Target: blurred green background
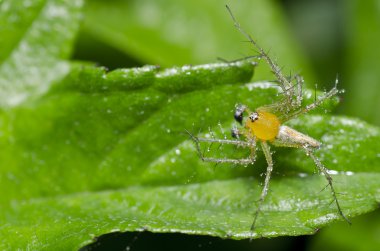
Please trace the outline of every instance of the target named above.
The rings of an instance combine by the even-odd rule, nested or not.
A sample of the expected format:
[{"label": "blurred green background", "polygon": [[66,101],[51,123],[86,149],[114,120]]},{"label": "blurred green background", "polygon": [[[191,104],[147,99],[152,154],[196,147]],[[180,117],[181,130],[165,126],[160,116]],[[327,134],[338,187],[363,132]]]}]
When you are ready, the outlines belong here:
[{"label": "blurred green background", "polygon": [[[97,1],[93,0],[87,2],[82,26],[72,55],[72,59],[90,61],[111,69],[138,66],[149,64],[165,67],[176,65],[209,63],[221,58],[232,60],[256,54],[255,50],[244,39],[234,27],[224,5],[229,4],[236,17],[242,25],[279,64],[284,67],[284,72],[302,74],[305,78],[307,85],[313,89],[316,84],[319,89],[328,89],[333,85],[338,75],[340,85],[345,91],[337,113],[361,118],[373,124],[380,125],[380,66],[378,62],[380,58],[380,2],[375,0],[360,1],[318,0],[303,1],[299,0],[256,0],[252,1],[242,0],[227,1],[209,0],[178,1],[170,0],[131,0]],[[225,241],[214,238],[190,236],[175,234],[139,234],[131,233],[106,235],[97,250],[110,250],[110,244],[116,250],[125,250],[126,245],[133,250],[159,248],[189,250],[252,250],[318,250],[323,247],[328,250],[380,250],[380,227],[379,212],[375,213],[355,219],[352,227],[342,224],[336,224],[311,237],[283,237],[270,240],[240,241]],[[274,80],[269,71],[262,61],[253,80]]]},{"label": "blurred green background", "polygon": [[[361,118],[369,122],[380,125],[380,98],[380,67],[378,63],[380,56],[380,2],[373,0],[366,1],[312,0],[308,1],[294,0],[272,1],[257,0],[253,1],[239,0],[223,2],[215,0],[201,1],[145,0],[133,1],[121,0],[105,1],[87,0],[84,20],[72,58],[93,61],[110,69],[151,64],[166,67],[175,65],[208,63],[216,61],[218,57],[231,60],[256,54],[254,50],[234,28],[231,20],[224,6],[226,3],[230,5],[236,17],[242,25],[284,68],[285,72],[301,73],[309,86],[313,88],[317,84],[319,89],[331,87],[338,75],[341,88],[347,90],[339,109],[340,113]],[[273,79],[273,76],[264,73],[259,69],[259,75],[256,79]]]}]

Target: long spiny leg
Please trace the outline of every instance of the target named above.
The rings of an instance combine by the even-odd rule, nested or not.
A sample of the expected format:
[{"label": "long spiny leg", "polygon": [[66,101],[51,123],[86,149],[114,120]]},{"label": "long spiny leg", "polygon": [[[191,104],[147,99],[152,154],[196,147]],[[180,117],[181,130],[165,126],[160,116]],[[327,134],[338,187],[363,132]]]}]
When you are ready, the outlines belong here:
[{"label": "long spiny leg", "polygon": [[312,110],[318,107],[326,100],[331,98],[340,92],[338,91],[336,84],[331,90],[318,98],[312,104],[308,105],[305,107],[287,115],[283,120],[283,122],[287,121],[299,116]]},{"label": "long spiny leg", "polygon": [[[232,60],[228,60],[220,57],[215,58],[219,61],[221,61],[225,63],[231,63],[238,62],[246,60],[253,58],[257,58],[260,56],[256,55],[250,55],[252,56],[248,56]],[[253,61],[253,65],[256,65],[255,61],[254,63]]]},{"label": "long spiny leg", "polygon": [[273,162],[272,157],[269,146],[264,140],[261,144],[266,160],[268,165],[266,173],[265,181],[264,185],[258,204],[251,227],[251,231],[255,230],[255,226],[259,213],[261,212],[261,208],[264,201],[267,195],[269,187],[269,180],[270,182],[271,175],[273,168]]},{"label": "long spiny leg", "polygon": [[236,145],[242,147],[250,147],[251,145],[251,143],[245,141],[237,140],[220,139],[212,138],[199,138],[194,136],[192,137],[194,141],[203,142],[216,143],[225,144],[229,144]]},{"label": "long spiny leg", "polygon": [[219,158],[215,158],[201,157],[202,161],[207,162],[211,162],[219,164],[220,163],[228,163],[240,165],[245,165],[252,164],[255,162],[255,158],[237,159]]},{"label": "long spiny leg", "polygon": [[[288,106],[287,110],[285,110],[285,115],[286,113],[285,119],[288,115],[288,111],[291,110],[293,111],[298,109],[302,106],[303,96],[303,92],[302,94],[304,81],[301,75],[295,74],[297,75],[291,76],[289,78],[289,82],[292,83],[292,86],[288,88],[288,92],[286,93],[282,92],[278,94],[283,94],[287,95],[292,96],[290,105],[289,106],[288,101],[285,96],[285,99],[281,102],[286,106]],[[295,83],[292,82],[295,81]]]},{"label": "long spiny leg", "polygon": [[333,198],[337,207],[338,211],[342,218],[348,222],[350,224],[351,224],[350,220],[344,215],[342,211],[338,200],[336,194],[336,192],[333,185],[332,178],[328,172],[329,171],[314,154],[312,149],[310,147],[306,146],[304,146],[304,148],[306,152],[306,154],[312,158],[315,164],[318,168],[320,172],[324,174],[325,177],[328,182],[328,186],[330,187]]},{"label": "long spiny leg", "polygon": [[228,5],[226,5],[226,7],[233,21],[235,26],[249,41],[259,52],[261,57],[263,57],[275,75],[279,82],[281,88],[283,92],[286,96],[287,103],[289,107],[288,107],[290,110],[292,104],[293,92],[291,87],[292,85],[283,74],[280,67],[276,64],[276,62],[272,60],[269,56],[257,43],[241,26],[237,21]]},{"label": "long spiny leg", "polygon": [[296,102],[295,106],[298,108],[302,106],[303,96],[303,85],[304,81],[302,77],[301,76],[297,74],[295,77],[297,85]]},{"label": "long spiny leg", "polygon": [[[202,161],[206,162],[223,163],[241,164],[244,165],[252,164],[256,161],[255,160],[254,150],[256,146],[256,142],[254,138],[248,141],[233,140],[219,139],[199,138],[191,134],[190,132],[186,131],[194,142],[195,143],[198,154]],[[205,157],[201,150],[200,146],[200,142],[216,143],[223,144],[230,144],[235,145],[239,147],[250,148],[251,150],[251,154],[249,158],[241,159],[218,158],[215,158]]]}]

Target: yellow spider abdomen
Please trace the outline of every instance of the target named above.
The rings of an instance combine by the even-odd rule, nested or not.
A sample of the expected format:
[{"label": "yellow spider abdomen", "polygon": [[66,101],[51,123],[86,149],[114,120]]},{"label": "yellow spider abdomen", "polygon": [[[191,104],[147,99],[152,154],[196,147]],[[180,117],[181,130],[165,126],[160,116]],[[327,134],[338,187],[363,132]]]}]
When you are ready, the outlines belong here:
[{"label": "yellow spider abdomen", "polygon": [[278,134],[280,126],[280,121],[277,116],[271,113],[267,112],[257,112],[250,115],[249,119],[246,120],[246,124],[245,125],[251,132],[254,137],[255,135],[257,139],[264,141],[271,141],[275,139]]}]

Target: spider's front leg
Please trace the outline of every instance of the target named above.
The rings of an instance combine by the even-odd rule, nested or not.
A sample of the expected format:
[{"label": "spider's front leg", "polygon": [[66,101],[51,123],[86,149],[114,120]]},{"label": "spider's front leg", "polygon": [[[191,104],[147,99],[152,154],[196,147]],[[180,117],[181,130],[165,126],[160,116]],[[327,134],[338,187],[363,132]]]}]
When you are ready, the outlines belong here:
[{"label": "spider's front leg", "polygon": [[333,88],[329,91],[320,96],[312,103],[303,108],[299,107],[299,109],[297,109],[284,118],[284,122],[290,120],[308,112],[318,107],[322,104],[327,100],[332,98],[338,94],[339,92],[338,88],[337,87],[337,82],[336,82]]},{"label": "spider's front leg", "polygon": [[[290,97],[291,104],[287,104],[287,99],[285,99],[285,106],[288,107],[289,111],[296,110],[300,109],[302,107],[303,95],[302,91],[304,82],[303,77],[298,74],[294,74],[296,75],[290,77],[289,82],[293,84],[286,90],[288,90],[288,92],[284,94]],[[293,85],[294,80],[295,82]]]},{"label": "spider's front leg", "polygon": [[[223,163],[241,164],[243,165],[252,164],[254,163],[256,158],[255,154],[256,142],[254,138],[246,141],[238,140],[219,139],[209,138],[200,138],[193,135],[187,131],[194,143],[195,143],[198,154],[202,161],[206,162]],[[225,144],[229,144],[239,146],[237,147],[249,148],[251,149],[251,153],[249,157],[249,158],[236,159],[226,158],[220,158],[206,157],[202,151],[200,145],[201,142],[212,143],[217,143],[222,145]]]}]

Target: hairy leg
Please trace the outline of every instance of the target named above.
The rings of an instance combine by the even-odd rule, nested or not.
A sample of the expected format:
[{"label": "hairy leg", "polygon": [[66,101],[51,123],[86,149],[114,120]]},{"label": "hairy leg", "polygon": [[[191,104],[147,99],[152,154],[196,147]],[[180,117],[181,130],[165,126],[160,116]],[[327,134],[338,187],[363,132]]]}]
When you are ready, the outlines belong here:
[{"label": "hairy leg", "polygon": [[350,224],[351,224],[350,220],[346,217],[342,211],[338,200],[336,194],[335,190],[333,185],[332,178],[328,172],[329,171],[314,154],[313,150],[309,147],[308,146],[304,146],[305,151],[307,156],[310,156],[314,162],[320,172],[323,173],[328,183],[329,188],[330,187],[333,198],[337,207],[338,211],[342,218],[348,222]]},{"label": "hairy leg", "polygon": [[255,225],[263,203],[267,195],[269,187],[269,183],[271,176],[271,175],[273,168],[273,162],[272,157],[269,146],[264,140],[261,144],[266,160],[268,165],[263,189],[261,193],[260,199],[259,199],[257,208],[255,213],[254,216],[253,222],[251,226],[251,231],[255,230]]},{"label": "hairy leg", "polygon": [[312,104],[308,105],[307,106],[289,114],[286,116],[283,122],[290,120],[303,114],[307,113],[312,110],[316,108],[321,105],[324,101],[329,99],[333,97],[340,92],[338,91],[336,84],[330,91],[325,93],[321,96],[316,99]]},{"label": "hairy leg", "polygon": [[[198,154],[202,161],[206,162],[223,163],[241,164],[245,165],[254,163],[256,159],[255,150],[256,146],[256,142],[254,138],[247,140],[249,141],[234,140],[220,139],[200,138],[193,135],[187,131],[190,137],[194,142],[195,143]],[[230,144],[235,145],[240,147],[249,148],[251,149],[251,153],[249,157],[249,158],[240,159],[220,158],[205,157],[200,147],[200,142],[213,143],[226,144]]]},{"label": "hairy leg", "polygon": [[282,72],[281,68],[277,65],[277,63],[269,57],[268,53],[265,52],[264,49],[260,47],[256,41],[245,31],[237,21],[228,5],[226,5],[226,7],[233,21],[235,26],[248,40],[259,52],[260,56],[263,57],[268,64],[272,71],[275,75],[285,96],[288,110],[291,110],[292,106],[293,92],[292,83],[287,80],[287,79]]}]

